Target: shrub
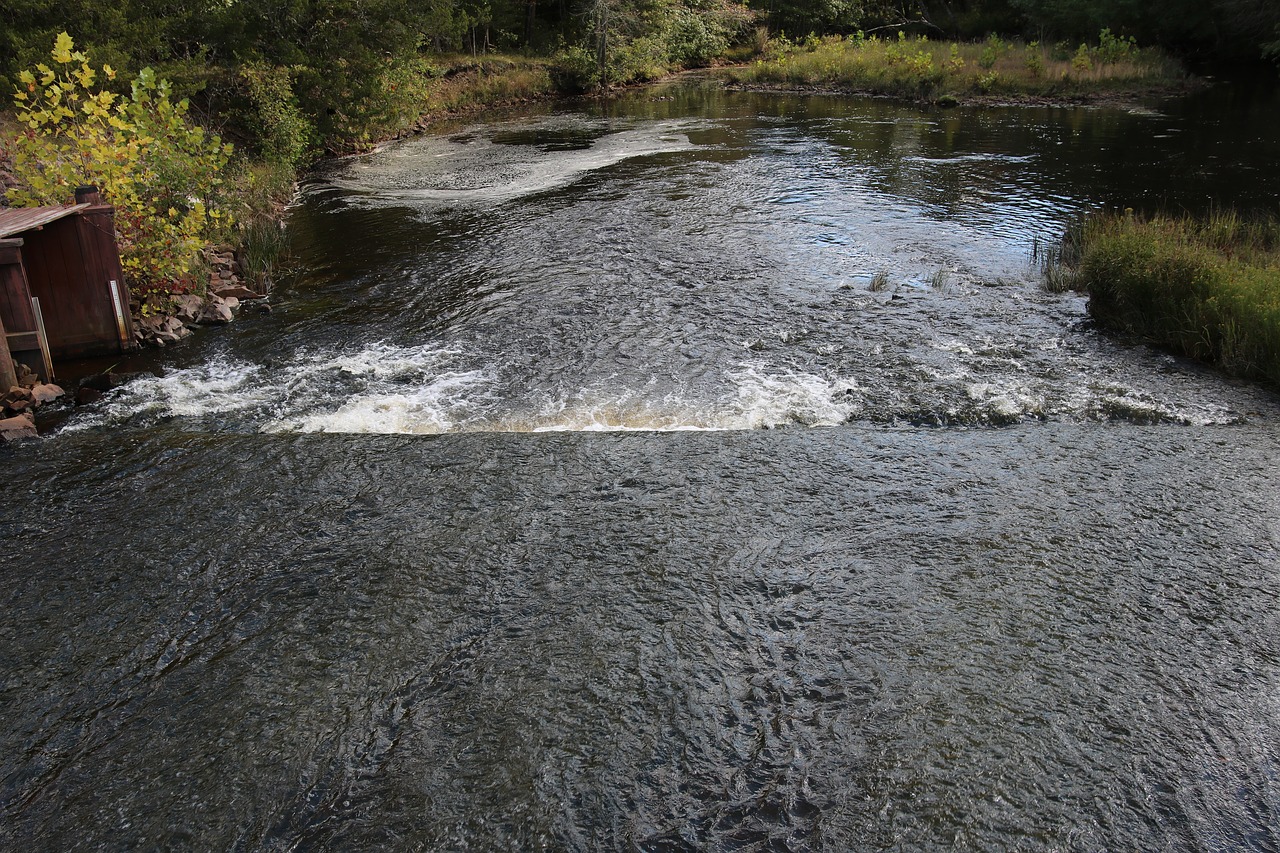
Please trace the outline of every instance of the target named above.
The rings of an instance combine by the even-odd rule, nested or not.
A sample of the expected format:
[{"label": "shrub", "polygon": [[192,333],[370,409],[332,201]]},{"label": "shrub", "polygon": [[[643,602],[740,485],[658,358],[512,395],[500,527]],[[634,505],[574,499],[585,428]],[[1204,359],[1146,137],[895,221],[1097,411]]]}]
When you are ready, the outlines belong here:
[{"label": "shrub", "polygon": [[1025,53],[1025,65],[1028,71],[1033,77],[1038,78],[1043,74],[1045,67],[1043,55],[1038,41],[1032,41],[1027,45]]},{"label": "shrub", "polygon": [[1184,355],[1214,363],[1233,375],[1265,378],[1280,384],[1280,221],[1248,221],[1226,212],[1202,219],[1156,217],[1148,220],[1128,214],[1094,216],[1084,224],[1076,283],[1090,294],[1090,312],[1104,328],[1144,338]]},{"label": "shrub", "polygon": [[978,61],[980,67],[986,70],[992,69],[1003,53],[1007,46],[999,36],[992,34],[988,38],[981,51]]},{"label": "shrub", "polygon": [[1074,55],[1071,62],[1073,69],[1080,73],[1086,73],[1092,70],[1093,66],[1090,56],[1090,52],[1087,45],[1081,44]]},{"label": "shrub", "polygon": [[302,112],[293,93],[290,73],[287,68],[275,67],[260,63],[250,63],[240,68],[240,76],[246,85],[253,108],[250,120],[251,127],[265,157],[296,167],[306,164],[315,141],[315,129]]},{"label": "shrub", "polygon": [[[20,87],[14,95],[21,131],[12,144],[15,173],[23,185],[9,193],[12,203],[31,205],[66,203],[78,185],[97,185],[104,199],[115,206],[123,269],[133,287],[162,288],[182,278],[191,268],[199,250],[231,226],[229,214],[224,210],[223,175],[233,148],[187,120],[187,101],[172,102],[169,85],[148,68],[141,71],[126,98],[97,87],[97,74],[84,53],[75,50],[69,34],[58,35],[51,53],[53,65],[40,64],[19,74]],[[101,69],[108,80],[116,76],[109,65]]]},{"label": "shrub", "polygon": [[1109,28],[1103,28],[1100,33],[1097,54],[1099,62],[1106,64],[1113,64],[1129,58],[1137,50],[1135,39],[1131,36],[1127,38],[1114,35]]},{"label": "shrub", "polygon": [[568,47],[553,58],[549,71],[553,85],[560,92],[570,94],[585,92],[599,83],[600,73],[595,56],[589,48],[580,44]]}]

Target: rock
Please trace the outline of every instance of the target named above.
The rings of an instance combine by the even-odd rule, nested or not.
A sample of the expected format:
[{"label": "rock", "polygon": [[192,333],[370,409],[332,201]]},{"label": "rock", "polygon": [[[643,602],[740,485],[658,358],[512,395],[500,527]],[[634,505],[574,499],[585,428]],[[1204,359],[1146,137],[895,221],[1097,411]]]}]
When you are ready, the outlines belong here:
[{"label": "rock", "polygon": [[258,303],[258,311],[263,314],[271,314],[273,310],[272,306],[266,302]]},{"label": "rock", "polygon": [[76,405],[88,405],[96,402],[102,399],[104,395],[102,391],[97,390],[96,388],[85,386],[81,386],[77,391],[75,399]]},{"label": "rock", "polygon": [[[175,316],[153,316],[142,317],[138,324],[138,331],[143,342],[153,345],[162,346],[168,343],[175,343],[189,336],[192,332],[183,321]],[[100,390],[111,390],[108,388]],[[203,303],[201,309],[203,311]]]},{"label": "rock", "polygon": [[217,296],[212,296],[205,303],[195,321],[202,325],[224,325],[231,322],[233,318],[232,310],[225,300]]},{"label": "rock", "polygon": [[80,386],[82,390],[86,388],[101,392],[109,391],[124,384],[131,377],[124,375],[110,372],[93,375],[82,380]]},{"label": "rock", "polygon": [[20,387],[28,389],[39,383],[39,376],[25,364],[19,363],[15,365],[16,376]]},{"label": "rock", "polygon": [[5,402],[4,409],[13,414],[20,414],[30,409],[32,405],[31,400],[19,399]]},{"label": "rock", "polygon": [[177,317],[172,316],[166,317],[161,332],[161,336],[172,342],[176,342],[192,334],[185,324]]},{"label": "rock", "polygon": [[137,328],[144,337],[148,337],[157,334],[162,327],[166,318],[159,315],[148,315],[140,318],[137,323]]},{"label": "rock", "polygon": [[175,316],[185,322],[195,322],[204,301],[201,297],[193,294],[182,294],[173,298]]},{"label": "rock", "polygon": [[20,415],[0,420],[0,439],[6,442],[38,437],[33,418],[28,412]]},{"label": "rock", "polygon": [[21,401],[28,403],[33,402],[33,395],[30,389],[20,386],[13,386],[0,398],[0,402],[7,403]]},{"label": "rock", "polygon": [[65,395],[65,391],[59,385],[42,383],[35,386],[31,389],[35,405],[42,405],[54,402]]},{"label": "rock", "polygon": [[252,300],[265,298],[262,294],[253,291],[241,284],[236,283],[229,286],[218,287],[214,289],[214,294],[224,299],[231,298],[235,298],[239,300]]}]

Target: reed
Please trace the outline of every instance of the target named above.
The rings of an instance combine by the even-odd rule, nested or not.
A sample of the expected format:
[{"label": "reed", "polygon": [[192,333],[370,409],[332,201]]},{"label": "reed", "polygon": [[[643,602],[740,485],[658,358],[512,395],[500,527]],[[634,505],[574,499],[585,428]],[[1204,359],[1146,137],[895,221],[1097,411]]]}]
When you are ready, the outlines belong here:
[{"label": "reed", "polygon": [[1219,212],[1202,218],[1158,216],[1142,217],[1127,213],[1090,215],[1081,228],[1078,260],[1073,273],[1074,285],[1090,295],[1089,311],[1102,328],[1143,339],[1180,354],[1215,364],[1231,375],[1280,382],[1280,220],[1273,217],[1247,218],[1233,212]]},{"label": "reed", "polygon": [[1143,49],[1104,38],[1097,47],[1082,45],[1073,52],[1064,47],[1006,41],[994,37],[980,43],[937,42],[899,32],[895,38],[881,38],[870,36],[810,38],[796,44],[785,40],[771,41],[765,57],[748,66],[725,70],[736,83],[828,88],[918,99],[950,100],[956,96],[1013,95],[1048,97],[1074,97],[1168,87],[1183,81],[1184,76],[1177,64],[1156,49]]}]

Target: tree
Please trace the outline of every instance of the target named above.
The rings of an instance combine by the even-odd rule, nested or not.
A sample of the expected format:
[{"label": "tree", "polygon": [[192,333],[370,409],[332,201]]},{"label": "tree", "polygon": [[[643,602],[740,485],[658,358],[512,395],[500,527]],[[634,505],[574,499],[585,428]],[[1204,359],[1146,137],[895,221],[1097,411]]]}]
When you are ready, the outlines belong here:
[{"label": "tree", "polygon": [[[98,86],[98,72],[65,32],[58,35],[51,53],[53,65],[41,63],[18,74],[20,89],[14,94],[22,130],[13,144],[14,172],[24,185],[9,192],[11,201],[31,205],[66,203],[78,185],[97,185],[104,199],[115,206],[122,265],[132,285],[139,288],[166,287],[189,271],[198,252],[215,232],[231,224],[222,202],[222,174],[231,154],[231,146],[187,121],[187,102],[171,100],[169,84],[148,68],[139,73],[125,98]],[[110,64],[100,67],[108,81],[116,75]]]}]

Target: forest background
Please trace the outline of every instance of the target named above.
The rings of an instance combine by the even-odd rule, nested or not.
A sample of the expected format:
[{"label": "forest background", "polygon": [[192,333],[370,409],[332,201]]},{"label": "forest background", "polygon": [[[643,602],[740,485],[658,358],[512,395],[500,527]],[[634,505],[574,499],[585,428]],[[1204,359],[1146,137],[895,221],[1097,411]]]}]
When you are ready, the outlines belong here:
[{"label": "forest background", "polygon": [[671,70],[748,57],[772,37],[885,32],[962,40],[980,39],[992,33],[1049,43],[1095,39],[1103,29],[1193,60],[1244,62],[1280,57],[1280,4],[1272,0],[763,0],[201,0],[0,0],[0,109],[11,97],[21,71],[47,61],[50,46],[64,30],[92,60],[118,69],[121,92],[145,66],[172,83],[175,97],[191,99],[192,117],[245,150],[300,166],[320,153],[355,150],[403,129],[420,115],[442,106],[451,76],[505,72],[500,91],[486,93],[473,79],[467,89],[491,101],[510,95],[572,92],[647,80]]}]

